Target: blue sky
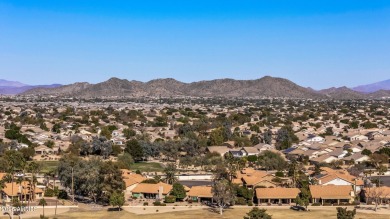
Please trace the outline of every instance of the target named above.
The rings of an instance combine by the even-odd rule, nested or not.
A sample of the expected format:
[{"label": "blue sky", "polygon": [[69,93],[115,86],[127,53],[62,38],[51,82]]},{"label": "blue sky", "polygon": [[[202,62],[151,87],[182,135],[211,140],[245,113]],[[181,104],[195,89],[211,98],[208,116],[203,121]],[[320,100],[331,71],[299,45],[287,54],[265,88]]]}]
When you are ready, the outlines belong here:
[{"label": "blue sky", "polygon": [[384,0],[359,1],[304,0],[274,0],[270,1],[188,0],[167,1],[163,0],[112,0],[108,1],[98,0],[11,0],[0,0],[0,78],[19,81],[29,84],[71,83],[81,81],[96,83],[115,77],[133,80],[147,81],[152,79],[171,77],[184,82],[222,78],[247,79],[255,79],[267,75],[289,79],[303,86],[308,86],[318,89],[334,86],[353,86],[390,79],[390,1]]}]

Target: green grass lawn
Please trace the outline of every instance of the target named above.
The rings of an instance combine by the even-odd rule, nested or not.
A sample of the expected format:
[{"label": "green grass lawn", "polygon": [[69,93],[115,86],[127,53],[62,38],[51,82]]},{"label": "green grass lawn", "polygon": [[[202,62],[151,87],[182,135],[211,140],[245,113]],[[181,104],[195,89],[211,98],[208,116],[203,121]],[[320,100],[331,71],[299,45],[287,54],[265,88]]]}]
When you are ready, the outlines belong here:
[{"label": "green grass lawn", "polygon": [[[135,163],[131,166],[131,170],[136,171],[136,170],[140,170],[142,172],[159,172],[163,171],[163,167],[158,163],[154,163],[138,162],[140,163]],[[59,162],[60,161],[38,161],[38,162],[41,166],[41,172],[46,173],[52,170],[57,169]]]},{"label": "green grass lawn", "polygon": [[57,169],[59,162],[60,161],[37,161],[41,166],[41,172],[46,173],[51,172],[49,171],[53,170]]},{"label": "green grass lawn", "polygon": [[158,163],[153,163],[139,162],[131,165],[131,170],[136,171],[136,170],[140,170],[142,172],[162,172],[164,168]]}]

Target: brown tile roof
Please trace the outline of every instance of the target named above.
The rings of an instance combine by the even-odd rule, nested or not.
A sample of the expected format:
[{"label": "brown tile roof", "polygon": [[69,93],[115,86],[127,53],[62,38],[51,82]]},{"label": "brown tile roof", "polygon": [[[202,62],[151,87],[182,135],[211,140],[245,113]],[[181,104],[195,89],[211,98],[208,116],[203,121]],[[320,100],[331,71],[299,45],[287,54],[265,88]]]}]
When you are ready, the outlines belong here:
[{"label": "brown tile roof", "polygon": [[384,186],[380,187],[377,187],[364,189],[366,190],[366,196],[369,197],[374,197],[376,196],[382,198],[390,198],[390,187]]},{"label": "brown tile roof", "polygon": [[213,197],[212,192],[212,187],[210,186],[193,186],[187,194],[188,196],[195,197],[200,197],[211,198]]},{"label": "brown tile roof", "polygon": [[257,188],[256,191],[256,197],[259,199],[295,199],[300,192],[301,191],[297,188]]},{"label": "brown tile roof", "polygon": [[[338,170],[332,169],[328,167],[321,167],[321,173],[326,175],[319,178],[317,178],[317,180],[321,180],[321,184],[325,184],[335,179],[339,178],[348,182],[352,184],[360,185],[364,185],[364,182],[360,179],[358,179],[354,176],[350,175],[348,171],[346,170]],[[356,183],[355,181],[356,178]]]},{"label": "brown tile roof", "polygon": [[252,168],[244,168],[243,170],[239,171],[236,172],[236,177],[237,178],[233,179],[233,183],[240,184],[242,184],[242,180],[243,181],[248,185],[252,186],[257,184],[265,180],[269,180],[266,177],[270,175],[270,173],[263,171],[256,170]]},{"label": "brown tile roof", "polygon": [[229,152],[230,149],[226,146],[211,146],[207,147],[208,151],[212,153],[215,152],[216,152],[221,155],[225,155],[224,154]]},{"label": "brown tile roof", "polygon": [[161,183],[155,184],[141,183],[136,186],[132,192],[135,193],[145,193],[154,194],[158,194],[159,192],[160,187],[163,187],[163,194],[168,194],[172,189],[172,185],[160,182]]},{"label": "brown tile roof", "polygon": [[349,199],[353,196],[351,196],[351,192],[353,192],[353,190],[352,186],[348,185],[310,185],[309,187],[312,197],[318,199],[316,198],[329,199]]},{"label": "brown tile roof", "polygon": [[137,174],[129,170],[125,169],[121,169],[122,175],[122,177],[125,183],[126,187],[128,187],[141,182],[145,180],[146,178],[143,176],[139,174]]},{"label": "brown tile roof", "polygon": [[123,178],[123,180],[125,183],[126,187],[128,187],[138,183],[140,183],[146,179],[146,178],[141,175],[137,174],[134,174],[133,176],[125,178]]},{"label": "brown tile roof", "polygon": [[[8,195],[9,196],[16,196],[19,194],[28,194],[31,190],[30,183],[27,181],[23,181],[21,184],[22,188],[20,190],[20,184],[15,182],[14,183],[5,183],[4,187],[2,191]],[[43,190],[39,188],[35,187],[35,193],[43,193]],[[13,187],[12,185],[13,184]]]},{"label": "brown tile roof", "polygon": [[7,174],[8,173],[0,173],[0,180],[2,180]]}]

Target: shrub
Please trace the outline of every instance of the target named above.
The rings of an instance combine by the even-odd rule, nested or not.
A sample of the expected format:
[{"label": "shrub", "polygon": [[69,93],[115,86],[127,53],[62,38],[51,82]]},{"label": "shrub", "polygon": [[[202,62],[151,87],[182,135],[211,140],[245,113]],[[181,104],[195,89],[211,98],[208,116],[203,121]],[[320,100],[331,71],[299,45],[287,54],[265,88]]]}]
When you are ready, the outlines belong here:
[{"label": "shrub", "polygon": [[312,206],[321,206],[321,203],[313,203]]},{"label": "shrub", "polygon": [[54,190],[49,188],[47,189],[46,190],[44,194],[45,197],[53,197],[54,195]]},{"label": "shrub", "polygon": [[279,171],[275,173],[275,176],[280,177],[284,177],[284,173],[280,171]]},{"label": "shrub", "polygon": [[355,201],[351,204],[354,205],[360,205],[360,201]]},{"label": "shrub", "polygon": [[161,201],[157,201],[152,203],[154,204],[152,205],[157,206],[166,206],[166,204],[164,203],[159,202]]},{"label": "shrub", "polygon": [[148,202],[144,202],[143,205],[144,206],[148,206],[150,204]]},{"label": "shrub", "polygon": [[235,201],[235,204],[238,205],[247,205],[246,199],[242,197],[237,197]]},{"label": "shrub", "polygon": [[60,199],[67,199],[68,197],[68,195],[66,191],[64,190],[59,190],[59,192],[57,198]]},{"label": "shrub", "polygon": [[251,200],[248,201],[248,206],[253,206],[253,201]]},{"label": "shrub", "polygon": [[176,196],[166,196],[165,199],[165,203],[172,203],[176,202]]}]

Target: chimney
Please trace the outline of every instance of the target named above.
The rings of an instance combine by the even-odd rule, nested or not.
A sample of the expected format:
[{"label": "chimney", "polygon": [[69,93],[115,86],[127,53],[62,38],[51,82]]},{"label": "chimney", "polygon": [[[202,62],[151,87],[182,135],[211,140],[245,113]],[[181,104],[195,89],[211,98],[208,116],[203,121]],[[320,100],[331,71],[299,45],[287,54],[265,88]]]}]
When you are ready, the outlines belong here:
[{"label": "chimney", "polygon": [[321,185],[322,183],[322,181],[320,180],[318,180],[318,184]]},{"label": "chimney", "polygon": [[158,194],[159,197],[157,198],[162,199],[163,198],[163,194],[164,190],[163,192],[163,186],[159,186],[159,191],[158,189],[159,195]]}]

